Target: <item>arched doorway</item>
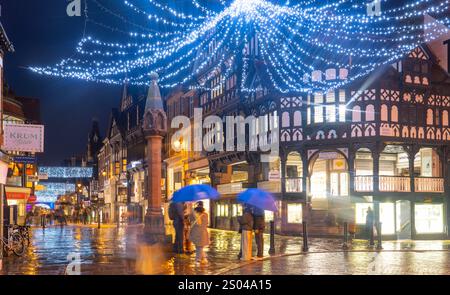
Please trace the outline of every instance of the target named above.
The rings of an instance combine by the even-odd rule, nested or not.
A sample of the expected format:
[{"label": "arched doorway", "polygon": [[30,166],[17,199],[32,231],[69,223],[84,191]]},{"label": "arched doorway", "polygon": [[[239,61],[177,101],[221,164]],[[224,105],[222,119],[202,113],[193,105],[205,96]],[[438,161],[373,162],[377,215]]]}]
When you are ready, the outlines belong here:
[{"label": "arched doorway", "polygon": [[326,151],[320,152],[313,156],[313,160],[310,166],[310,192],[312,208],[314,210],[326,210],[342,202],[344,198],[349,196],[349,175],[347,159],[343,154],[337,151]]}]

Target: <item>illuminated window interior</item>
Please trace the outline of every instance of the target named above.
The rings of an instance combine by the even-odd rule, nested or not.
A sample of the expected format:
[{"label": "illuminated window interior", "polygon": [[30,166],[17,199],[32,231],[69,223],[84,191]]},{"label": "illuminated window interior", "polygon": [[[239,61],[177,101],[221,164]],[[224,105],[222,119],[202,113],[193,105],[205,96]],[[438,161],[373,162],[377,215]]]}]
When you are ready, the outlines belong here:
[{"label": "illuminated window interior", "polygon": [[298,224],[302,223],[302,204],[297,204],[293,203],[287,205],[287,222],[293,224]]},{"label": "illuminated window interior", "polygon": [[415,222],[416,232],[419,234],[442,233],[444,232],[444,223],[443,204],[416,204],[414,209],[415,213]]}]

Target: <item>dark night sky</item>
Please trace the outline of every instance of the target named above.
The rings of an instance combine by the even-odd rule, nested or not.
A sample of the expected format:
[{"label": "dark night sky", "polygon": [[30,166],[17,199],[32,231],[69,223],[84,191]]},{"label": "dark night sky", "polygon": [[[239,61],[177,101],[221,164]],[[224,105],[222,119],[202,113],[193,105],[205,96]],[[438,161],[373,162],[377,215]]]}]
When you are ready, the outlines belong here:
[{"label": "dark night sky", "polygon": [[41,117],[46,127],[45,152],[39,156],[39,164],[52,165],[61,164],[62,160],[74,154],[79,154],[85,151],[87,139],[93,117],[99,118],[103,137],[111,108],[118,105],[121,93],[121,87],[73,80],[40,76],[21,67],[28,66],[52,65],[64,58],[70,56],[74,53],[76,45],[81,38],[84,26],[84,21],[82,17],[68,17],[66,13],[67,0],[0,0],[2,8],[2,15],[0,19],[10,39],[14,44],[16,52],[5,57],[5,78],[17,95],[40,98],[41,104]]}]

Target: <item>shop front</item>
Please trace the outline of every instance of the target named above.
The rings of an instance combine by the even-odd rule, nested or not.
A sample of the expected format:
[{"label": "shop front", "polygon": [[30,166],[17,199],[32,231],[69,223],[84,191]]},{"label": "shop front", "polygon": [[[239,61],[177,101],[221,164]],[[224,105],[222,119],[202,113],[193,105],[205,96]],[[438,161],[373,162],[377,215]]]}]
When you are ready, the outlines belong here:
[{"label": "shop front", "polygon": [[[441,239],[445,238],[446,221],[445,212],[445,206],[442,200],[424,200],[419,201],[399,200],[389,202],[379,202],[379,214],[382,231],[381,232],[385,239],[397,239],[401,240],[418,239]],[[365,203],[355,203],[355,222],[358,227],[358,236],[365,237],[365,229],[367,213],[369,206],[373,211],[374,207],[373,201]]]},{"label": "shop front", "polygon": [[5,190],[7,203],[7,211],[6,209],[7,214],[6,218],[9,224],[25,225],[26,221],[26,209],[28,200],[31,194],[31,190],[32,189],[28,188],[5,186]]}]

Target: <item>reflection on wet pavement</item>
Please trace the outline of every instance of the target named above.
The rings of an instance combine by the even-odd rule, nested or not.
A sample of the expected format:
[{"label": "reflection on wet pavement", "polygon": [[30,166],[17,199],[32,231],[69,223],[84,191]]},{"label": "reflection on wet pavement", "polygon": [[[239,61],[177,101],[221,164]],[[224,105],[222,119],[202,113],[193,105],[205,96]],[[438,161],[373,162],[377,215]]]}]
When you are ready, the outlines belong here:
[{"label": "reflection on wet pavement", "polygon": [[[302,240],[298,237],[288,237],[276,236],[276,255],[292,255],[291,256],[274,258],[264,261],[257,261],[242,263],[237,258],[240,246],[240,235],[235,232],[211,230],[211,245],[207,250],[210,264],[206,266],[195,266],[194,255],[174,255],[161,245],[152,246],[143,242],[143,226],[115,227],[98,229],[93,227],[73,226],[61,227],[33,228],[32,244],[24,257],[6,257],[2,274],[64,274],[69,263],[68,255],[78,254],[81,260],[81,274],[91,275],[100,274],[184,274],[188,275],[225,273],[240,274],[297,274],[346,273],[367,273],[368,265],[387,264],[395,271],[416,272],[420,266],[424,269],[429,267],[431,273],[449,273],[450,241],[383,242],[383,253],[367,252],[367,241],[355,241],[351,247],[353,252],[343,253],[342,248],[342,241],[335,239],[311,239],[309,255],[293,255],[301,252]],[[269,252],[269,239],[266,235],[264,254]],[[431,267],[436,264],[436,269]]]},{"label": "reflection on wet pavement", "polygon": [[450,275],[450,252],[444,251],[418,252],[397,252],[326,252],[280,257],[245,266],[223,273],[227,275],[279,275],[283,274],[288,275],[363,275],[367,274],[372,275]]}]

